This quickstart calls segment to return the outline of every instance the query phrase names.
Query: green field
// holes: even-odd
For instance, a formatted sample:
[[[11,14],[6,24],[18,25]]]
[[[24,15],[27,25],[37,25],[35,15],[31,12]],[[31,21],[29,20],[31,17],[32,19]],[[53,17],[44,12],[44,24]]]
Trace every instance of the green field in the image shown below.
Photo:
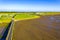
[[[24,20],[31,19],[38,18],[40,16],[29,14],[31,13],[19,13],[18,15],[17,13],[14,19],[17,20]]]
[[[3,22],[7,23],[11,21],[13,16],[14,16],[15,13],[0,13],[0,23],[4,23]]]

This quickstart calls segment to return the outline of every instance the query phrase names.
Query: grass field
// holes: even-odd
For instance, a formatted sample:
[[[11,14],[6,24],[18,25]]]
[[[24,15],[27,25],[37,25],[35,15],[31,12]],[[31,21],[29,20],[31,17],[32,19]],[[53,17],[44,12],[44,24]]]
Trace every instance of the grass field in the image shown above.
[[[15,13],[0,13],[0,23],[4,23],[3,22],[7,23],[11,21],[13,16],[14,16]]]
[[[20,13],[16,15],[14,19],[17,20],[25,20],[30,19],[39,18],[40,16],[29,14],[31,13]]]

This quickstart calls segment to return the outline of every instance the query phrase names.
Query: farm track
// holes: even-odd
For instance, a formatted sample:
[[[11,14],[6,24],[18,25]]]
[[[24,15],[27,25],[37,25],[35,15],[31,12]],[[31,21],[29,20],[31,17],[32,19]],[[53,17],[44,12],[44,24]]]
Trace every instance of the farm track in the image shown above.
[[[60,15],[56,16],[58,15],[54,16],[41,16],[40,18],[27,20],[21,21],[19,21],[15,22],[14,27],[13,40],[60,40]]]

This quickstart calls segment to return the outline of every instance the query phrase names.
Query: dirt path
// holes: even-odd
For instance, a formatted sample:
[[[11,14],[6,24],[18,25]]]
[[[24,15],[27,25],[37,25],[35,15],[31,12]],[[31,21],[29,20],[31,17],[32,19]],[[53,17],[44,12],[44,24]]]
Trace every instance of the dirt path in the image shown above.
[[[14,28],[13,39],[14,40],[60,40],[60,16],[41,16],[40,18],[28,20],[15,22]]]

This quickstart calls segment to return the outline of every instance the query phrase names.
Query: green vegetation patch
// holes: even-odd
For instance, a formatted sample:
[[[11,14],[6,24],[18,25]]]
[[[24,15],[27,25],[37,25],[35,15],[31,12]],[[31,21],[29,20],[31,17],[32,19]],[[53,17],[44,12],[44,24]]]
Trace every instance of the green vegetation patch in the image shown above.
[[[0,23],[4,23],[3,22],[7,23],[11,21],[13,16],[16,14],[14,13],[0,13]]]
[[[21,20],[26,19],[35,18],[39,17],[37,15],[33,15],[30,13],[19,13],[18,15],[17,13],[14,19],[16,20],[20,19]]]
[[[42,15],[60,15],[60,12],[38,12],[35,14]]]

